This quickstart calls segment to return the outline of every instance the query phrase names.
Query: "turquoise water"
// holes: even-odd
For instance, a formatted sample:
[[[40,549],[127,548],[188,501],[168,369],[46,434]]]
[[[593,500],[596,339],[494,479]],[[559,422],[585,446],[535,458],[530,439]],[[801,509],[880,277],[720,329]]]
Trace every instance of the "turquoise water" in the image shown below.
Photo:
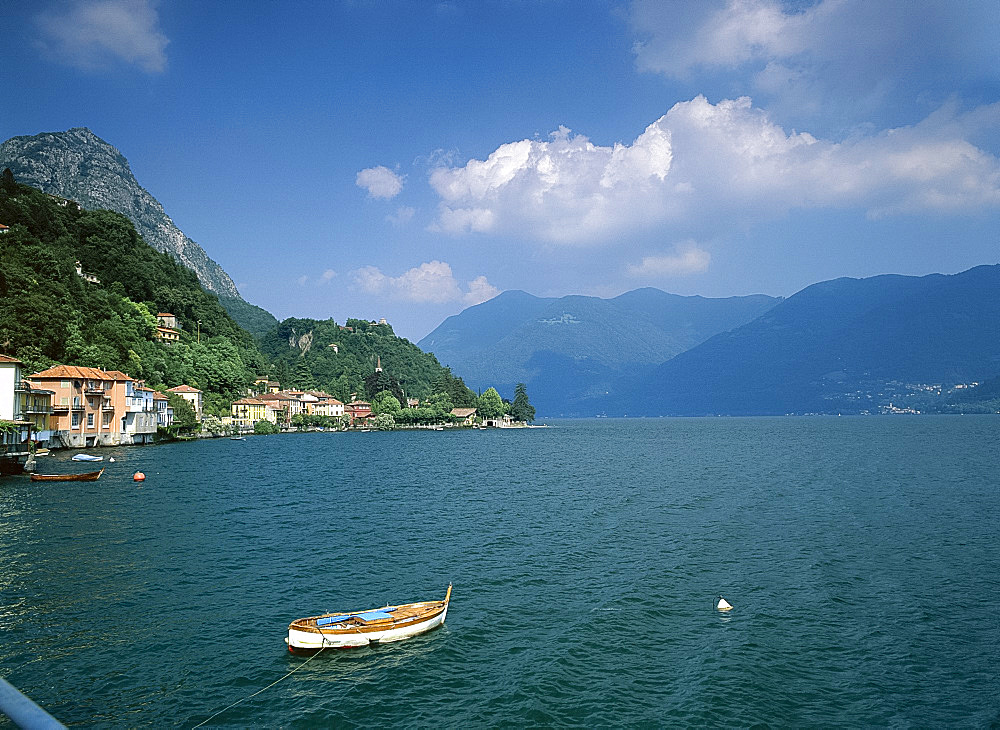
[[[98,483],[32,484],[24,478],[0,479],[0,673],[65,723],[97,727],[192,726],[298,668],[287,679],[216,717],[210,725],[239,727],[692,724],[983,726],[1000,721],[1000,622],[995,604],[1000,578],[997,417],[701,419],[556,421],[551,428],[531,430],[290,435],[101,451],[116,458]],[[455,587],[445,628],[406,642],[303,659],[288,655],[282,640],[290,620],[304,615],[442,597],[449,581]],[[45,471],[82,471],[64,455],[44,459]],[[712,609],[720,593],[736,607],[726,615]],[[143,485],[130,480],[136,469],[148,474]]]

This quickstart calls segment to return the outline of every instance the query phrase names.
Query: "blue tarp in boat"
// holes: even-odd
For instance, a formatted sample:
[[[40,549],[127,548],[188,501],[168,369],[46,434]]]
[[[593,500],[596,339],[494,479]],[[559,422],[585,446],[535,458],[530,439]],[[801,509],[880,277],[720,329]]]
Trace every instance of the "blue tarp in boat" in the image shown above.
[[[353,614],[318,618],[316,622],[317,627],[341,622],[350,617],[357,617],[367,621],[376,621],[376,620],[393,618],[392,614],[388,613],[381,609],[377,609]]]

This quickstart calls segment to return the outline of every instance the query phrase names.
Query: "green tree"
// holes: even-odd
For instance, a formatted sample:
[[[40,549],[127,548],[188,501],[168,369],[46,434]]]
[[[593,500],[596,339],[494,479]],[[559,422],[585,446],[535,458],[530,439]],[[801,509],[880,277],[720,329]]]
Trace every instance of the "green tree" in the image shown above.
[[[254,424],[254,433],[258,435],[269,435],[279,433],[279,429],[277,425],[263,419],[261,419]]]
[[[476,405],[478,415],[484,419],[492,419],[499,418],[504,412],[504,405],[502,400],[495,388],[491,387],[480,396]]]
[[[511,406],[511,415],[514,420],[530,423],[535,419],[536,410],[530,403],[526,390],[526,385],[523,383],[517,383],[515,390],[515,396]]]
[[[192,405],[184,398],[174,393],[167,393],[168,402],[173,411],[173,426],[176,431],[189,433],[197,430],[199,426],[196,414]]]
[[[378,430],[393,430],[395,427],[395,421],[392,415],[387,413],[383,413],[376,416],[373,421],[374,428]]]
[[[2,183],[0,183],[0,187],[5,194],[10,195],[15,195],[17,191],[17,186],[12,172],[9,167],[8,167],[3,170],[2,177]]]
[[[372,412],[376,414],[387,414],[394,417],[398,416],[401,410],[401,404],[391,392],[387,391],[381,391],[372,401]]]

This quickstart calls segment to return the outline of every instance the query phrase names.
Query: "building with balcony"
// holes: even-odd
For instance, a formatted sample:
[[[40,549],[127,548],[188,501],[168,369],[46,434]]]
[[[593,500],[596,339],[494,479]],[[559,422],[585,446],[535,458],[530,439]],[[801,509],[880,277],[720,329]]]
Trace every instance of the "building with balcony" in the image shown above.
[[[124,412],[126,384],[133,382],[129,375],[116,371],[104,371],[100,369],[67,365],[58,365],[30,376],[31,387],[52,391],[52,411],[50,422],[53,431],[49,445],[77,448],[105,445],[116,445],[122,442],[119,420],[117,416]]]
[[[151,443],[154,439],[157,429],[157,416],[153,390],[145,387],[141,382],[129,380],[124,383],[124,401],[122,411],[119,415],[121,426],[121,444],[138,444]]]
[[[153,398],[154,408],[156,416],[157,427],[168,428],[173,424],[173,408],[169,405],[169,401],[166,395],[158,392],[153,392]]]

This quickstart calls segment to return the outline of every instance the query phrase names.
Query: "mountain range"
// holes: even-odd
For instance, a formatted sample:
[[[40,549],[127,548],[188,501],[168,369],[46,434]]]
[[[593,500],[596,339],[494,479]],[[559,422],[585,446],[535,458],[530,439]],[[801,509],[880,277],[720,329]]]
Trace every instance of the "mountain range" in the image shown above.
[[[861,279],[843,278],[810,285],[743,326],[719,334],[665,362],[641,378],[624,379],[615,384],[616,398],[596,398],[587,404],[594,412],[612,415],[750,415],[796,413],[869,413],[890,405],[898,406],[914,396],[1000,376],[1000,265],[988,265],[952,275],[935,274],[921,277],[885,275]]]
[[[0,145],[0,169],[10,168],[16,180],[58,197],[75,201],[88,210],[106,209],[118,212],[130,219],[143,239],[155,249],[168,253],[194,272],[205,289],[214,293],[233,318],[249,331],[259,333],[277,325],[276,319],[264,310],[245,301],[229,275],[199,245],[184,234],[166,214],[162,205],[134,177],[127,159],[114,147],[86,128],[74,128],[67,131],[14,137]]]
[[[781,299],[760,295],[714,299],[697,296],[684,297],[645,287],[611,299],[583,296],[540,298],[521,291],[508,291],[449,318],[417,344],[423,349],[434,353],[442,364],[448,365],[475,390],[495,386],[503,395],[512,393],[517,382],[526,382],[533,402],[544,414],[577,414],[581,405],[612,391],[616,382],[626,376],[640,374],[721,332],[749,322],[777,304]]]

